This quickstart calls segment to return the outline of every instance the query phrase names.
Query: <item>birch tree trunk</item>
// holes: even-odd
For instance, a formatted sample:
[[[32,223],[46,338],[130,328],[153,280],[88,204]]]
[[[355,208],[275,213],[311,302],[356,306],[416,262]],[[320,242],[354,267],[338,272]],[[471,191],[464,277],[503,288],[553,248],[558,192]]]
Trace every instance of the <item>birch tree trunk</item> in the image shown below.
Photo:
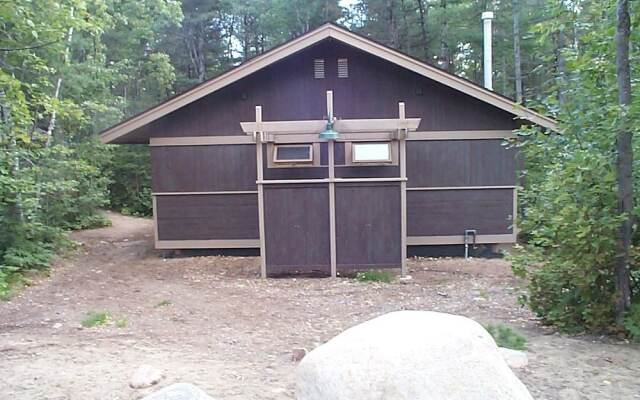
[[[514,59],[515,90],[516,100],[518,103],[522,103],[523,99],[523,90],[522,77],[521,58],[520,35],[519,17],[520,11],[520,5],[518,0],[512,0],[513,28],[513,37]]]
[[[559,104],[562,105],[565,103],[565,98],[564,91],[566,75],[566,62],[564,54],[564,50],[566,46],[566,37],[564,31],[560,30],[561,31],[556,32],[556,47],[555,51],[556,61],[557,83],[558,87],[557,94]]]
[[[45,147],[49,147],[51,143],[53,132],[55,128],[57,113],[56,106],[54,103],[54,108],[51,115],[46,134],[47,136]],[[63,67],[67,65],[69,61],[69,55],[74,29],[72,25],[68,30],[66,44],[63,57]],[[61,71],[57,79],[56,87],[54,93],[54,102],[58,100],[60,95],[60,91],[63,79],[63,74]],[[71,8],[70,13],[71,18],[73,18],[74,12],[74,8]]]
[[[621,128],[617,136],[617,173],[619,212],[625,216],[618,233],[618,250],[615,265],[616,287],[616,323],[618,327],[623,328],[624,317],[630,306],[630,271],[629,267],[632,232],[633,182],[632,166],[633,162],[632,133],[629,126],[630,122],[626,114],[631,103],[631,86],[629,53],[630,27],[630,20],[628,0],[617,0],[616,48],[616,68],[619,96],[619,105],[623,114]]]

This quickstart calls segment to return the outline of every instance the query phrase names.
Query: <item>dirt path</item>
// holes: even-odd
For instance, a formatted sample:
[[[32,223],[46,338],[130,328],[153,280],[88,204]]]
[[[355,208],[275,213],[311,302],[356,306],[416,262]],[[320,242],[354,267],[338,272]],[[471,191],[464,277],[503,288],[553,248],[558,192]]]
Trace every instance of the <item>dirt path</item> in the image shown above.
[[[180,381],[195,383],[217,399],[292,399],[295,363],[291,361],[292,349],[300,347],[311,349],[345,329],[380,314],[401,309],[418,309],[444,311],[469,316],[481,322],[503,322],[518,328],[529,340],[530,366],[518,373],[536,399],[640,399],[640,347],[589,337],[572,338],[543,331],[529,312],[516,305],[516,285],[507,263],[500,260],[411,260],[409,267],[414,280],[411,284],[367,284],[348,279],[295,278],[259,280],[257,258],[225,257],[204,257],[163,260],[151,250],[151,221],[111,214],[113,227],[75,233],[73,238],[83,244],[77,257],[56,263],[49,278],[43,279],[10,301],[0,303],[0,399],[137,399],[151,391],[129,389],[129,376],[143,362],[163,369],[167,377],[159,386]],[[88,311],[108,311],[114,320],[126,320],[127,326],[121,329],[114,324],[88,329],[79,326]]]

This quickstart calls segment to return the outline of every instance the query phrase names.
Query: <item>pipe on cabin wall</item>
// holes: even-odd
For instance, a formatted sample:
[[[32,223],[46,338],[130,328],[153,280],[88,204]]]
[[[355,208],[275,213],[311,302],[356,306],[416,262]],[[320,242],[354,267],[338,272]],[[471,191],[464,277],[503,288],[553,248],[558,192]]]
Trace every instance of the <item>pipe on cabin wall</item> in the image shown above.
[[[493,90],[492,81],[492,20],[494,17],[494,13],[490,11],[482,13],[484,44],[484,64],[483,68],[484,74],[484,85],[486,89]]]
[[[474,250],[476,248],[476,244],[477,230],[473,229],[466,229],[464,232],[464,237],[465,259],[469,259],[469,245],[471,241]]]

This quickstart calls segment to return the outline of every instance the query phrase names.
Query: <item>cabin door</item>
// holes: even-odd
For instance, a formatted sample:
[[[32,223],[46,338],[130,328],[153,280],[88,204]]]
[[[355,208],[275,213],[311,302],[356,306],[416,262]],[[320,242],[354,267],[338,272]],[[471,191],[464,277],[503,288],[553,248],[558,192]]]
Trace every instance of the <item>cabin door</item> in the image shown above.
[[[268,275],[302,272],[306,273],[317,272],[328,275],[331,271],[330,264],[329,188],[326,184],[299,184],[265,185],[264,190],[265,260]]]
[[[336,256],[337,270],[344,272],[351,270],[358,270],[376,268],[401,267],[401,190],[399,182],[370,183],[366,182],[336,184],[335,196],[336,200]]]

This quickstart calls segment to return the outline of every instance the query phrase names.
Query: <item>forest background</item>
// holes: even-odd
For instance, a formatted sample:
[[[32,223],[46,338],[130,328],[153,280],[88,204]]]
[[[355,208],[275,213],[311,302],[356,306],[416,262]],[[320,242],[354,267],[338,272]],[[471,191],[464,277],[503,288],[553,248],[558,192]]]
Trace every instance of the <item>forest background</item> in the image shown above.
[[[100,226],[109,223],[99,210],[107,208],[131,215],[148,216],[151,212],[150,162],[147,146],[103,146],[97,140],[97,132],[330,20],[469,80],[482,84],[482,11],[494,11],[494,91],[558,119],[562,134],[524,129],[517,144],[526,158],[520,208],[521,245],[511,254],[515,271],[530,282],[521,299],[546,321],[566,331],[600,331],[621,333],[640,340],[640,276],[635,247],[639,239],[634,226],[639,209],[632,204],[637,162],[627,158],[629,183],[620,182],[620,156],[636,150],[640,106],[634,93],[638,83],[638,2],[619,0],[363,0],[347,2],[329,0],[0,0],[0,295],[8,297],[17,283],[25,282],[24,271],[47,268],[53,254],[71,243],[65,238],[68,230]],[[626,36],[628,85],[623,82],[620,53],[625,48],[623,18],[630,15]],[[621,298],[620,273],[626,267],[628,292]],[[630,191],[632,200],[621,205],[620,188]],[[626,231],[630,243],[620,242]]]

